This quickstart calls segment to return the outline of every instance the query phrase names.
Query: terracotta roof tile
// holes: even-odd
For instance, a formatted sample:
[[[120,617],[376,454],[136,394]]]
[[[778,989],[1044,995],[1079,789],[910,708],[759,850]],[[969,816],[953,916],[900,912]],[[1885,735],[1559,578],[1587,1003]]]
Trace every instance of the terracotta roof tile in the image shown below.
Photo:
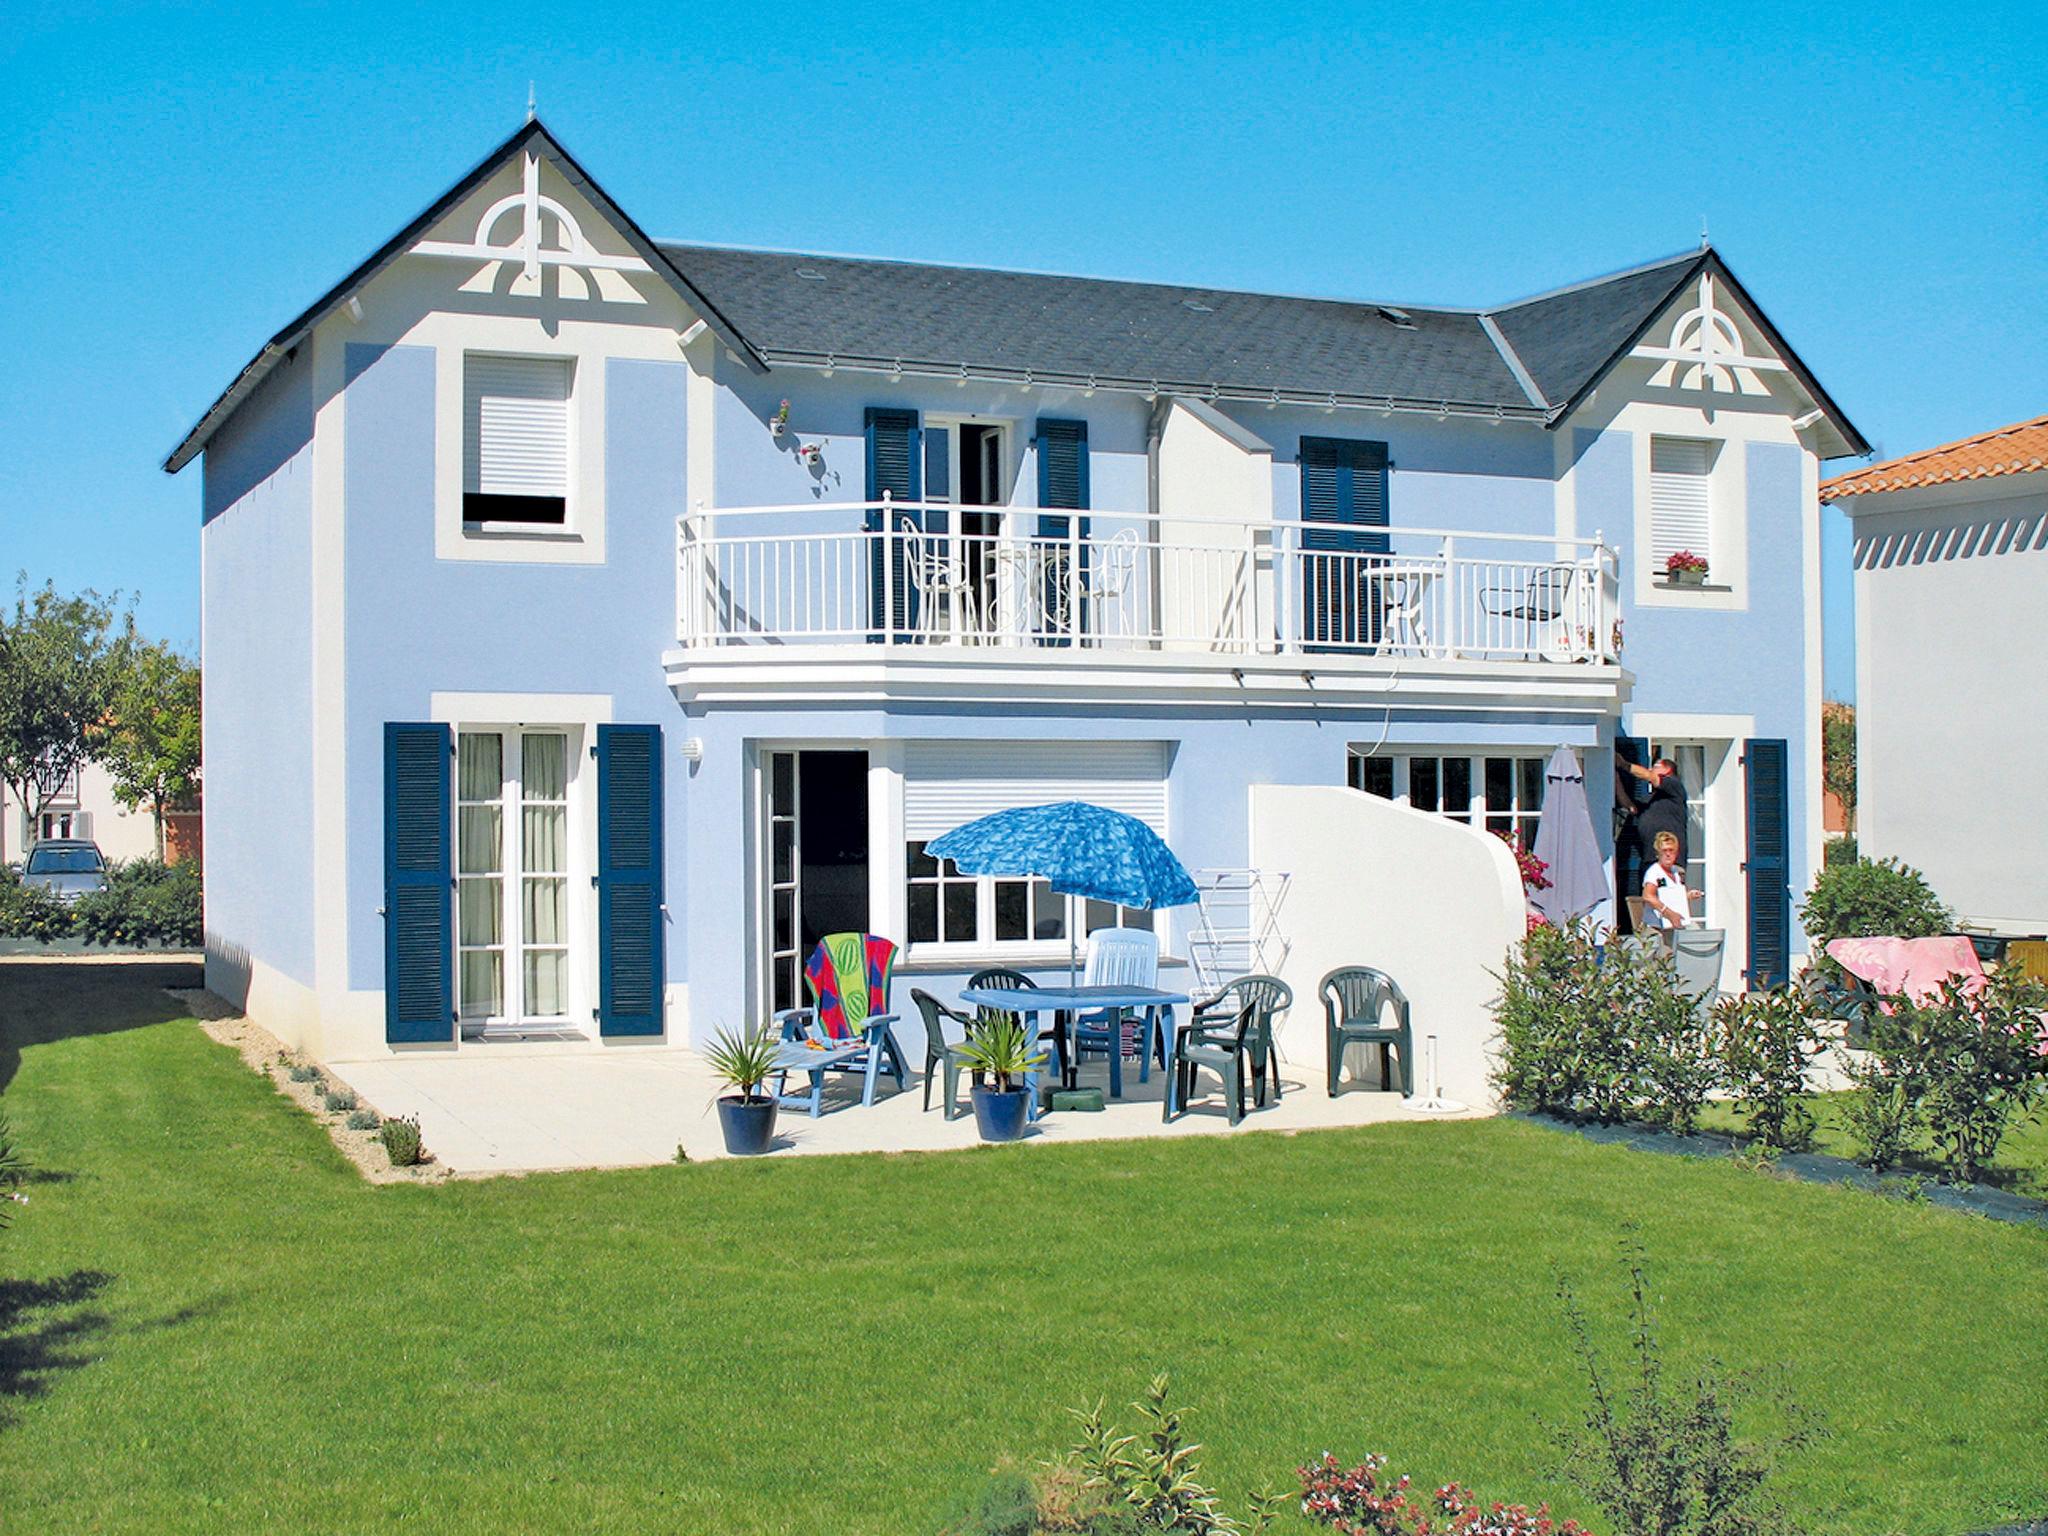
[[[1839,475],[1820,484],[1819,497],[1824,503],[1851,496],[2048,469],[2048,415],[2042,416]]]

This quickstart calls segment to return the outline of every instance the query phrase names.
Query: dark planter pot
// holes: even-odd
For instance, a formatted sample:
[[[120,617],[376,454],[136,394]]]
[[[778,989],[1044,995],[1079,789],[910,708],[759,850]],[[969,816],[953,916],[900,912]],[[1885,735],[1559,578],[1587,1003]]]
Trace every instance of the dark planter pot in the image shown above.
[[[1669,573],[1668,579],[1671,584],[1687,586],[1704,586],[1708,572],[1698,569],[1688,569]]]
[[[775,1099],[769,1097],[747,1098],[734,1095],[720,1098],[717,1105],[721,1127],[727,1151],[734,1155],[756,1155],[768,1151],[773,1138],[778,1105]]]
[[[1026,1123],[1027,1095],[1025,1089],[1019,1088],[1003,1091],[977,1085],[970,1090],[980,1138],[986,1142],[1012,1142],[1022,1138]]]

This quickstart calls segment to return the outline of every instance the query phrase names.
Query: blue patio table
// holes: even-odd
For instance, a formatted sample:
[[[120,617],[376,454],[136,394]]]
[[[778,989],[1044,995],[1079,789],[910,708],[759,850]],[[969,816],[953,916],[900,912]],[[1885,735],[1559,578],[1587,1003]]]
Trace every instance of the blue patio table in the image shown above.
[[[805,1109],[813,1119],[822,1115],[822,1092],[827,1072],[834,1064],[857,1056],[868,1047],[865,1039],[855,1039],[844,1045],[832,1048],[818,1048],[800,1041],[784,1043],[776,1052],[773,1070],[775,1074],[807,1073],[811,1082],[808,1094],[776,1094],[777,1103],[787,1107]]]
[[[1074,1017],[1083,1012],[1144,1010],[1147,1016],[1143,1047],[1147,1064],[1156,1042],[1163,1062],[1170,1059],[1174,1007],[1191,1001],[1186,993],[1137,986],[1081,985],[1022,988],[1000,987],[969,987],[960,994],[965,1002],[1019,1014],[1034,1021],[1040,1012],[1051,1011],[1067,1016],[1060,1028],[1071,1031]],[[1122,1097],[1121,1052],[1110,1052],[1110,1097]],[[1078,1060],[1071,1049],[1067,1060]]]

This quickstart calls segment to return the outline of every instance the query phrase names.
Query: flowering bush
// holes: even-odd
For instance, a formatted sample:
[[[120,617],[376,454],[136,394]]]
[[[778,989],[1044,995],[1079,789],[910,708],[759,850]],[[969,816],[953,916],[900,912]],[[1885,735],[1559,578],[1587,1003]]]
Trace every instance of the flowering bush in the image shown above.
[[[1675,577],[1684,572],[1697,571],[1703,574],[1709,570],[1709,563],[1705,558],[1688,550],[1680,550],[1671,554],[1666,561],[1666,570],[1667,576]]]
[[[1495,833],[1508,843],[1515,857],[1524,889],[1531,893],[1549,889],[1552,883],[1547,876],[1548,864],[1534,855],[1532,851],[1525,848],[1507,830]]]
[[[1456,1482],[1437,1489],[1426,1506],[1409,1497],[1410,1480],[1405,1476],[1388,1481],[1384,1476],[1385,1457],[1371,1455],[1349,1470],[1327,1451],[1318,1463],[1298,1469],[1303,1488],[1302,1513],[1313,1522],[1330,1527],[1342,1536],[1589,1536],[1575,1521],[1554,1521],[1545,1505],[1536,1507],[1482,1501]]]

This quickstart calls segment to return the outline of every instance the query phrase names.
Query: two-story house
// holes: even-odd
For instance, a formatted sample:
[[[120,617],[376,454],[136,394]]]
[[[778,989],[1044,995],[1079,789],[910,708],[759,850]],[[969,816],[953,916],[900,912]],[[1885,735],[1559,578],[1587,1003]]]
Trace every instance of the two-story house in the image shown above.
[[[318,1055],[354,1060],[410,1044],[501,1051],[500,1038],[684,1043],[799,999],[801,959],[820,933],[865,928],[904,942],[904,968],[934,986],[987,962],[1063,968],[1073,932],[1158,920],[1174,957],[1191,958],[1205,914],[1099,911],[1025,882],[967,878],[923,852],[937,834],[992,807],[1081,797],[1146,817],[1218,892],[1259,877],[1247,825],[1254,785],[1346,786],[1482,828],[1531,833],[1550,752],[1566,744],[1585,758],[1601,837],[1616,749],[1674,755],[1696,804],[1690,878],[1730,940],[1729,976],[1781,977],[1797,944],[1789,903],[1819,858],[1819,464],[1865,446],[1717,254],[1707,248],[1490,310],[1367,303],[669,243],[649,238],[537,122],[527,124],[264,347],[166,461],[173,473],[203,454],[209,982]],[[1334,830],[1326,857],[1361,881],[1429,883]],[[1666,580],[1666,557],[1683,548],[1709,560],[1703,585]]]

